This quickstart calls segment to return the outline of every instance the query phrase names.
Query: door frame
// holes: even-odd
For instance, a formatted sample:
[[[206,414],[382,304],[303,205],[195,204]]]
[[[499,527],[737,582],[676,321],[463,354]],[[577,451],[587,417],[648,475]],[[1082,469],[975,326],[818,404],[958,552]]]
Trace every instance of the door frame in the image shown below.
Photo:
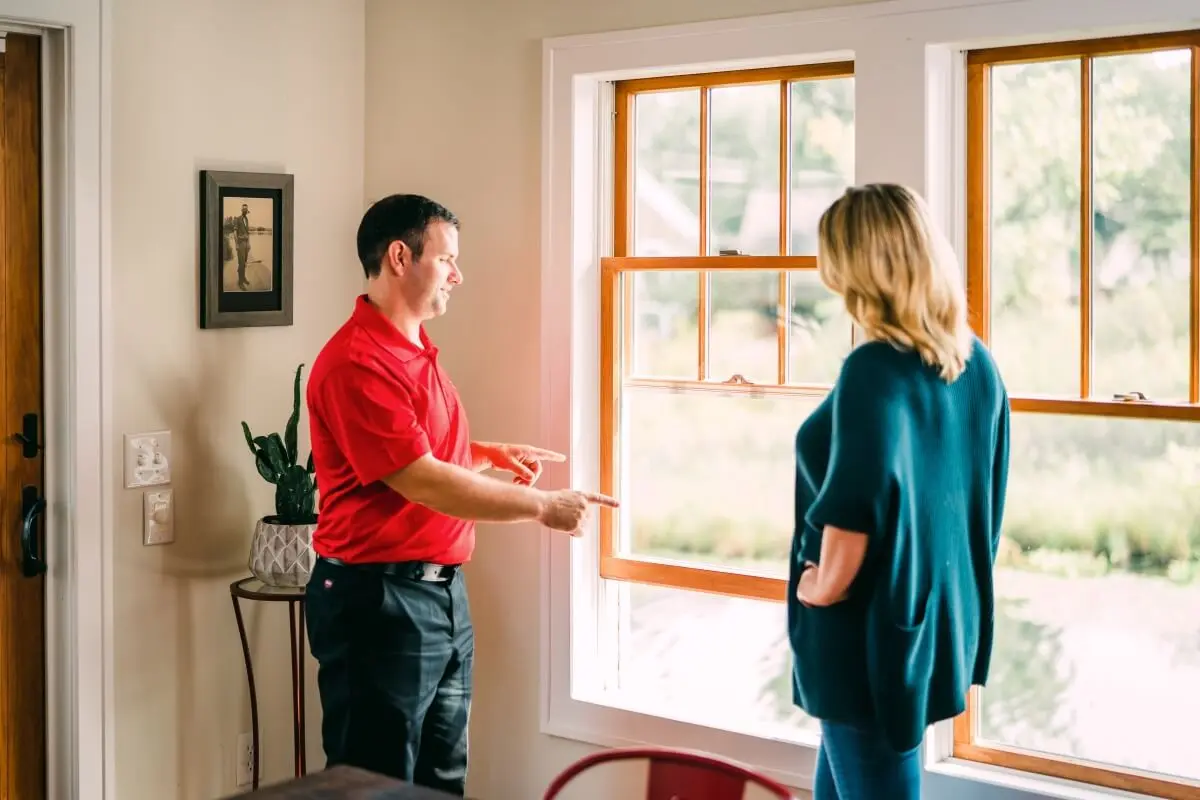
[[[115,798],[112,564],[113,504],[117,466],[112,430],[111,268],[111,0],[0,0],[0,30],[41,35],[42,43],[43,282],[46,540],[46,657],[48,794],[64,800],[103,800]]]

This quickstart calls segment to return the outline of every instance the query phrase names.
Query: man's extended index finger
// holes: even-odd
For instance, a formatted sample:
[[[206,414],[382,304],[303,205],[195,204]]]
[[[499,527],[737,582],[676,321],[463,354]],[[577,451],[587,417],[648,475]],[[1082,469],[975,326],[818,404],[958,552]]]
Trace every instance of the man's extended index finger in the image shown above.
[[[530,446],[526,448],[526,453],[531,456],[540,460],[551,462],[565,462],[568,458],[563,454],[549,450]]]
[[[589,503],[615,508],[619,507],[619,501],[609,496],[597,493],[590,493],[586,492],[582,494]]]

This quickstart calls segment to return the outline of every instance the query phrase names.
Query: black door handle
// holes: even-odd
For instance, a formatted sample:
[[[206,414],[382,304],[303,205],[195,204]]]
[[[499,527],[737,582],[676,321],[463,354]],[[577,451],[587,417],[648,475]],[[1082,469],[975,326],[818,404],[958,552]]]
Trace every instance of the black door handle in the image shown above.
[[[36,486],[24,486],[22,492],[23,519],[21,536],[22,574],[26,577],[34,577],[44,574],[47,568],[44,559],[39,555],[37,518],[45,511],[45,500],[40,495]]]
[[[38,441],[38,415],[34,413],[26,413],[22,419],[22,431],[13,435],[14,439],[22,445],[22,453],[24,458],[29,459],[36,458],[42,446]]]

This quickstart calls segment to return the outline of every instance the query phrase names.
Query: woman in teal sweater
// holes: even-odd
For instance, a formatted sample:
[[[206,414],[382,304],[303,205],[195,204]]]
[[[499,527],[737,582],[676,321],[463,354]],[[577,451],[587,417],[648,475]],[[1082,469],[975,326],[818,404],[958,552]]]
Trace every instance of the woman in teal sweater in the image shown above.
[[[920,797],[920,745],[928,725],[963,713],[969,687],[985,683],[992,645],[994,601],[992,572],[1001,526],[1008,466],[1008,397],[992,357],[968,327],[961,271],[950,245],[932,222],[923,200],[904,187],[884,184],[851,188],[824,213],[819,224],[819,272],[825,284],[840,295],[866,339],[846,359],[832,392],[801,426],[796,438],[795,526],[788,597],[789,634],[794,656],[793,692],[796,704],[821,722],[822,737],[814,781],[815,800],[906,800]]]

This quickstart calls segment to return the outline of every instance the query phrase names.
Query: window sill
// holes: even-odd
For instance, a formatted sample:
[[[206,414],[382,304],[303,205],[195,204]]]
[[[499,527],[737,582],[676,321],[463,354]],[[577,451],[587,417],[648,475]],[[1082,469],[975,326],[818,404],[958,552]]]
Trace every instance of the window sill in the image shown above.
[[[1149,795],[1097,786],[952,758],[926,765],[926,795],[936,800],[962,797],[962,788],[955,785],[960,781],[991,788],[994,792],[979,795],[979,800],[1004,797],[1035,798],[1046,798],[1054,800],[1145,800]]]
[[[808,792],[811,788],[818,741],[816,737],[774,738],[767,735],[725,730],[704,723],[674,719],[661,712],[640,708],[616,693],[606,693],[587,700],[571,699],[556,705],[544,718],[540,731],[546,735],[606,748],[640,746],[677,748],[704,751],[738,761],[792,788]],[[925,765],[923,793],[931,800],[958,800],[969,795],[973,800],[1148,800],[1151,796],[950,758]],[[935,733],[931,728],[929,745],[933,745]]]
[[[614,693],[606,693],[587,700],[571,699],[555,704],[543,718],[541,733],[601,747],[652,746],[704,751],[740,762],[793,788],[810,792],[817,745],[816,737],[806,738],[801,733],[794,739],[773,738],[769,735],[725,730],[701,722],[672,719],[661,712],[636,707],[628,699]]]

